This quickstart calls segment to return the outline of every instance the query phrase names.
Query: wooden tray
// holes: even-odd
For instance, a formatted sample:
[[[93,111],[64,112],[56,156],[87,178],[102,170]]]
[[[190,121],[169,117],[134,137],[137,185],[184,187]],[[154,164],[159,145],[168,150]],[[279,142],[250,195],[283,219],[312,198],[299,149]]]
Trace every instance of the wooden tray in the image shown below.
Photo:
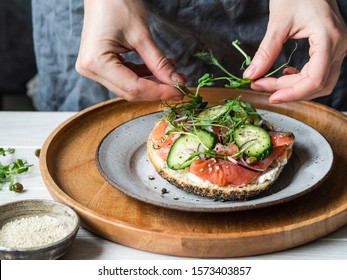
[[[347,118],[339,112],[322,105],[310,102],[301,102],[278,105],[269,105],[267,94],[250,91],[239,91],[207,88],[202,90],[202,95],[212,104],[228,97],[237,97],[242,92],[243,99],[258,108],[277,112],[297,119],[311,126],[325,136],[332,146],[335,156],[335,163],[330,174],[324,183],[313,191],[290,202],[262,209],[230,213],[192,213],[166,209],[144,203],[128,197],[111,186],[102,178],[97,169],[95,155],[98,144],[108,132],[118,125],[133,118],[162,109],[159,102],[146,102],[130,103],[120,99],[111,100],[82,111],[55,129],[45,142],[40,155],[40,166],[42,175],[49,191],[53,198],[74,208],[79,214],[84,227],[109,240],[138,249],[164,254],[197,257],[234,257],[261,254],[283,250],[307,243],[330,233],[347,224],[347,151],[346,146]]]

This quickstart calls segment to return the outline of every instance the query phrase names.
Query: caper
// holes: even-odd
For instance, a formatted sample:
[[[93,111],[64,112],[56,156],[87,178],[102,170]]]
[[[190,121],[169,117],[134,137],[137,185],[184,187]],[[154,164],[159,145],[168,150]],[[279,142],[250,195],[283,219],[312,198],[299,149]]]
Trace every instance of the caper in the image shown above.
[[[291,132],[285,132],[284,131],[283,136],[293,138],[295,138],[294,134]]]
[[[14,184],[13,187],[13,191],[18,193],[22,192],[24,188],[22,184],[18,182]]]
[[[246,163],[250,165],[255,164],[257,162],[257,158],[255,157],[250,157],[246,158]]]
[[[251,118],[247,118],[245,121],[246,124],[253,124],[253,119]]]
[[[35,156],[39,157],[40,155],[41,149],[36,149],[35,152]]]

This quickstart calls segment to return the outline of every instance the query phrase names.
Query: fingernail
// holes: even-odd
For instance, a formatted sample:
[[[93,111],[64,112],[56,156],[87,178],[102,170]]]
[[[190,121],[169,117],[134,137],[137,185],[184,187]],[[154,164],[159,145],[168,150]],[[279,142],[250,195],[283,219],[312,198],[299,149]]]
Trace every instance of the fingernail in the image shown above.
[[[276,99],[273,99],[269,98],[269,103],[274,104],[278,104],[282,102]]]
[[[170,75],[170,78],[174,83],[178,83],[183,85],[186,81],[185,80],[179,73],[175,72],[174,72]]]
[[[251,90],[252,89],[256,91],[261,91],[264,89],[262,87],[257,85],[258,84],[252,84],[251,86]]]
[[[282,103],[282,101],[281,94],[274,94],[276,93],[272,94],[269,98],[269,102],[273,104],[277,104]]]
[[[245,78],[251,78],[251,76],[255,73],[256,69],[256,67],[252,65],[251,65],[244,71],[243,76]]]

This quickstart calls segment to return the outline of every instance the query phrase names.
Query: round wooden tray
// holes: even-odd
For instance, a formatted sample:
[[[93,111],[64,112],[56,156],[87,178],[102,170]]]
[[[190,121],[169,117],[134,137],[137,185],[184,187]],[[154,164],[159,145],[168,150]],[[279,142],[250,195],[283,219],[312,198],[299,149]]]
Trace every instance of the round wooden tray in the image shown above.
[[[211,105],[227,97],[238,97],[242,92],[242,98],[257,108],[277,112],[297,119],[311,126],[324,135],[332,146],[335,157],[335,162],[330,174],[324,182],[313,191],[295,200],[274,206],[260,209],[229,213],[194,213],[172,210],[151,205],[126,196],[108,184],[98,172],[95,155],[98,145],[108,132],[118,125],[133,118],[152,112],[162,110],[159,102],[138,102],[130,103],[122,99],[114,99],[92,107],[80,112],[55,129],[45,142],[40,155],[40,167],[44,182],[53,198],[74,208],[80,216],[82,226],[109,240],[138,249],[164,254],[197,257],[231,257],[261,254],[283,250],[310,242],[334,231],[347,223],[347,151],[346,146],[347,118],[339,112],[322,105],[310,102],[300,102],[278,105],[269,104],[267,94],[250,91],[237,91],[224,89],[206,88],[200,92]]]

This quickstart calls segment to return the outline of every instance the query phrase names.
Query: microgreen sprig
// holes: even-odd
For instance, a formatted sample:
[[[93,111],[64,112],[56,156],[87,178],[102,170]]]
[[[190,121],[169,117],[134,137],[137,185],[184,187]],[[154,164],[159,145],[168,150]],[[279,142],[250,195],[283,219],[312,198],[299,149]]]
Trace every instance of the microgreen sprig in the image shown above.
[[[207,51],[200,51],[194,54],[199,58],[207,64],[216,66],[228,76],[214,77],[210,74],[206,74],[201,77],[198,82],[202,86],[210,86],[214,85],[214,82],[220,80],[224,80],[228,82],[224,87],[231,88],[237,88],[241,89],[245,88],[251,84],[253,80],[246,78],[242,78],[238,77],[231,73],[221,65],[217,59],[213,54],[211,48]],[[232,44],[245,58],[244,62],[242,64],[241,69],[244,70],[244,65],[249,66],[251,62],[251,57],[241,48],[239,40],[232,41]],[[276,69],[268,74],[264,75],[264,77],[269,77],[273,75],[283,68],[288,66],[291,60],[293,53],[297,50],[297,45],[295,42],[295,46],[290,55],[287,62],[286,62]]]
[[[5,149],[1,147],[0,148],[0,155],[5,156],[8,154],[12,154],[16,151],[15,150],[14,148],[9,148]]]
[[[240,43],[241,44],[239,40],[234,40],[232,43],[232,44],[245,58],[244,62],[242,64],[241,69],[244,70],[244,65],[249,66],[251,62],[251,57],[245,53],[245,51],[240,47]]]
[[[16,159],[11,163],[7,165],[4,165],[0,163],[0,189],[1,189],[6,185],[8,185],[10,191],[15,191],[17,190],[15,180],[15,176],[19,174],[21,174],[27,172],[32,165],[30,164],[26,161],[22,159]],[[13,154],[15,151],[15,149],[11,148],[6,149],[0,148],[0,155]]]
[[[273,71],[263,76],[265,77],[269,77],[271,76],[280,70],[288,66],[291,60],[292,56],[296,50],[297,48],[297,44],[295,41],[295,44],[294,48],[290,54],[288,58],[287,62],[286,62],[277,68]]]

